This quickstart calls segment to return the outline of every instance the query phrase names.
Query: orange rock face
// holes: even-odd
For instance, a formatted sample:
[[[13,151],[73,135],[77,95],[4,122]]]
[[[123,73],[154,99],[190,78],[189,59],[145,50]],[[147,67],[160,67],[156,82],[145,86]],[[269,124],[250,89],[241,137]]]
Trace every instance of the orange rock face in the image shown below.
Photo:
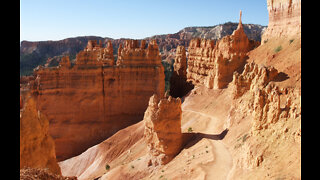
[[[273,37],[287,37],[301,33],[301,0],[267,0],[267,6],[269,14],[269,22],[267,30],[266,30],[262,36],[262,43]]]
[[[187,71],[186,52],[184,46],[178,46],[176,50],[176,54],[175,61],[173,65],[174,66],[174,70],[170,80],[170,95],[173,97],[180,97],[180,98],[186,95],[193,87],[193,86],[191,83],[187,82],[187,80],[186,73],[187,75],[186,69]]]
[[[48,132],[49,128],[49,122],[47,118],[38,110],[37,110],[35,101],[32,97],[27,99],[25,103],[23,108],[20,113],[20,169],[25,167],[40,168],[48,168],[52,172],[56,174],[61,174],[60,168],[56,162],[55,151],[55,147],[54,142]]]
[[[98,44],[94,41],[89,41],[88,46],[78,54],[75,65],[72,67],[61,66],[56,68],[43,68],[35,72],[36,76],[35,84],[32,91],[37,95],[37,102],[41,112],[47,115],[50,122],[50,126],[49,131],[56,143],[56,154],[58,160],[63,160],[79,154],[88,148],[104,140],[119,130],[143,119],[143,114],[147,107],[149,98],[154,94],[161,96],[164,94],[164,70],[159,57],[159,51],[155,42],[149,44],[148,48],[138,48],[134,43],[138,42],[134,40],[127,40],[118,57],[117,65],[114,65],[114,60],[111,54],[112,50],[112,44],[108,42],[107,47],[103,48],[101,44]],[[62,62],[68,61],[67,58]]]
[[[244,32],[241,20],[241,11],[240,13],[240,21],[237,29],[230,36],[226,36],[220,40],[216,43],[212,40],[199,39],[195,39],[191,40],[189,48],[187,79],[191,81],[195,84],[205,84],[208,88],[212,89],[213,88],[217,89],[226,88],[228,84],[232,81],[232,76],[234,71],[240,71],[244,67],[245,61],[248,57],[247,58],[247,53],[258,45],[259,45],[259,42],[249,40]]]
[[[152,163],[155,165],[162,164],[167,164],[171,160],[180,152],[182,145],[181,121],[182,113],[181,106],[181,102],[180,98],[172,98],[170,95],[168,99],[164,98],[160,98],[156,95],[153,95],[150,99],[148,108],[145,113],[144,118],[145,127],[144,136],[145,140],[148,145],[149,152],[154,158]]]

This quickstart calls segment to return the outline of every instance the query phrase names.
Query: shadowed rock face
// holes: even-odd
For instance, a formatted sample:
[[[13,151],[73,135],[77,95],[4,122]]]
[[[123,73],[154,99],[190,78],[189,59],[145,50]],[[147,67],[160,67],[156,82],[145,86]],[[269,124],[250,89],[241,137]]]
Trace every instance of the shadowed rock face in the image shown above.
[[[145,140],[148,145],[149,152],[153,158],[151,160],[154,165],[165,164],[169,162],[178,154],[182,147],[181,119],[182,115],[181,104],[180,98],[172,98],[170,95],[169,98],[160,98],[156,95],[153,95],[149,101],[149,105],[145,113],[144,118],[145,127],[144,136]]]
[[[187,82],[186,71],[187,70],[186,53],[184,46],[178,46],[176,51],[176,55],[175,60],[173,67],[174,67],[173,73],[170,80],[170,95],[173,97],[179,97],[181,98],[187,94],[194,86],[189,82]]]
[[[61,174],[60,168],[56,162],[54,141],[48,132],[49,126],[49,122],[47,118],[41,113],[37,110],[35,100],[31,97],[26,100],[26,102],[22,102],[20,95],[20,158],[20,168],[28,167],[35,168],[48,168],[52,172],[56,174]]]
[[[207,87],[211,89],[213,88],[217,89],[226,88],[228,84],[232,81],[232,76],[235,71],[240,72],[243,68],[246,62],[248,52],[260,44],[259,43],[248,39],[243,29],[243,26],[241,20],[241,12],[239,24],[237,28],[232,35],[223,37],[223,38],[215,43],[215,40],[205,39],[194,39],[190,41],[189,49],[187,77],[187,81],[191,81],[195,84],[203,84]]]
[[[37,103],[39,108],[42,113],[46,114],[50,122],[49,133],[55,139],[57,160],[63,160],[79,154],[88,148],[104,140],[119,130],[143,119],[143,114],[147,107],[149,98],[154,94],[161,96],[164,94],[164,71],[160,61],[159,51],[155,42],[150,43],[147,48],[141,48],[136,45],[137,41],[131,40],[127,40],[124,47],[119,52],[118,57],[120,60],[116,66],[111,55],[112,50],[111,42],[106,48],[102,48],[101,43],[89,41],[88,46],[77,55],[76,64],[72,67],[69,66],[69,59],[64,57],[59,66],[52,68],[40,68],[35,73],[36,78],[33,87],[33,91],[37,96]]]

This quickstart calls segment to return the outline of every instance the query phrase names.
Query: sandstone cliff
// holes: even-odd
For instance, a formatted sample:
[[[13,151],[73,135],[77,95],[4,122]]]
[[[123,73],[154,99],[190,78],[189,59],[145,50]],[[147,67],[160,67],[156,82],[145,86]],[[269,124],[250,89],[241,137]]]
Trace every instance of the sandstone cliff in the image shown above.
[[[273,37],[288,37],[296,35],[300,33],[301,33],[301,0],[267,0],[267,7],[269,14],[269,22],[267,30],[263,33],[261,42],[264,43],[269,39]]]
[[[156,95],[153,95],[149,101],[149,105],[145,113],[144,117],[144,121],[145,127],[144,136],[145,140],[148,145],[149,152],[152,156],[150,164],[157,166],[158,165],[167,164],[171,160],[178,154],[182,147],[181,119],[182,110],[181,109],[181,102],[180,98],[172,98],[170,95],[167,100],[167,98],[160,98]]]
[[[238,26],[236,30],[231,34],[233,35],[223,37],[223,38],[215,43],[215,40],[198,39],[194,39],[190,41],[189,49],[187,77],[188,81],[191,81],[195,84],[205,84],[209,88],[216,88],[214,89],[226,88],[228,84],[232,81],[233,72],[237,71],[240,72],[244,66],[246,62],[247,57],[247,53],[254,48],[259,45],[259,42],[252,41],[248,39],[243,29],[243,26],[241,20],[241,11],[240,14],[240,18]]]
[[[149,98],[153,93],[163,97],[164,91],[164,74],[158,49],[155,42],[149,43],[147,48],[143,48],[136,46],[137,41],[133,40],[127,40],[123,48],[119,51],[117,65],[115,65],[114,60],[111,55],[112,49],[111,42],[108,42],[107,47],[103,48],[101,42],[90,41],[85,49],[77,54],[75,65],[71,67],[67,57],[63,58],[58,67],[48,68],[39,68],[35,73],[35,82],[33,86],[33,91],[37,96],[37,101],[40,111],[47,115],[50,122],[49,132],[55,141],[57,159],[62,160],[79,154],[88,148],[102,141],[124,127],[135,123],[143,119],[143,114],[148,105]]]
[[[36,168],[48,168],[52,172],[56,174],[61,174],[60,168],[57,163],[55,155],[55,145],[53,140],[48,131],[49,129],[49,122],[45,115],[43,114],[37,109],[35,100],[31,96],[23,103],[20,95],[20,158],[20,169],[25,167]]]

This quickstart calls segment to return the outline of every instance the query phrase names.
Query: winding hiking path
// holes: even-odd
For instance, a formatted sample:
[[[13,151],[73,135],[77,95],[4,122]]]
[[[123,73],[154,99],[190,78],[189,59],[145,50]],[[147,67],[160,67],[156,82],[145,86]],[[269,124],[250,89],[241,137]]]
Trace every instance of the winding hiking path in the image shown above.
[[[231,154],[229,152],[221,140],[217,140],[211,139],[208,138],[209,145],[212,147],[214,156],[214,160],[210,162],[205,164],[201,164],[200,166],[206,173],[206,179],[210,179],[223,180],[227,179],[229,173],[232,168],[233,163]],[[205,121],[207,121],[203,123],[206,123],[206,127],[200,131],[198,131],[199,133],[212,134],[220,134],[222,130],[216,128],[220,120],[216,118],[207,114],[193,110],[188,108],[189,109],[183,109],[183,112],[196,114],[199,115],[195,117],[199,117]],[[182,129],[188,128],[198,121],[199,121],[199,118],[194,118],[186,122],[182,127]]]

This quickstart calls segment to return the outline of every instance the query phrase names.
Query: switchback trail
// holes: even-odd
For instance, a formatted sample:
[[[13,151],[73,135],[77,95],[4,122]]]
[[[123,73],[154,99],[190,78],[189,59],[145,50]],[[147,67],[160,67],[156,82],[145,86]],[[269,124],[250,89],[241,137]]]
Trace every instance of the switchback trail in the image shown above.
[[[208,144],[212,147],[214,156],[214,160],[210,162],[205,164],[201,164],[200,166],[206,173],[206,179],[210,180],[212,179],[219,180],[223,180],[227,179],[229,173],[232,168],[233,163],[231,154],[230,154],[228,150],[220,139],[212,139],[208,138],[210,144]],[[182,109],[183,112],[196,114],[199,116],[204,117],[203,120],[208,122],[202,122],[207,124],[205,128],[200,131],[198,131],[199,133],[212,134],[219,134],[224,130],[220,130],[216,128],[219,122],[220,124],[219,119],[216,118],[207,114],[189,109]],[[197,121],[199,121],[199,118],[194,118],[186,122],[182,127],[182,129],[184,129],[191,126],[192,125]]]

